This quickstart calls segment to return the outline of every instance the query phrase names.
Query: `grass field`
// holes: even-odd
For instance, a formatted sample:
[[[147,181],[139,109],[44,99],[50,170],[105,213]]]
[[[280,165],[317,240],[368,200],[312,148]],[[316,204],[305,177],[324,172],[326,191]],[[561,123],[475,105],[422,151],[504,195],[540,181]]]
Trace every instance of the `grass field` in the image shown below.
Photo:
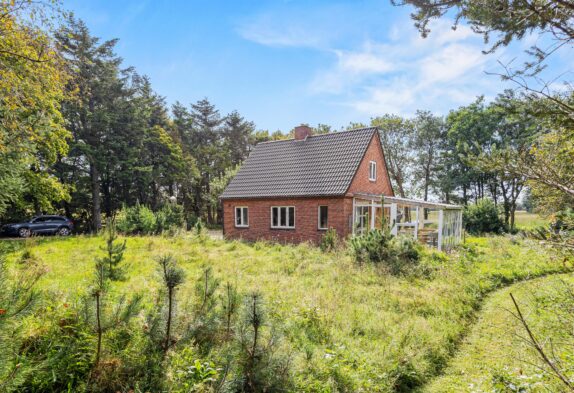
[[[192,297],[192,289],[204,266],[211,265],[217,278],[234,283],[243,294],[257,289],[264,295],[269,313],[282,332],[291,356],[297,390],[322,392],[351,391],[377,392],[408,391],[423,386],[443,370],[473,321],[485,295],[496,289],[518,281],[568,270],[560,263],[556,263],[547,252],[529,241],[502,237],[469,238],[459,252],[449,255],[427,250],[417,274],[404,277],[394,277],[374,266],[357,266],[344,251],[326,254],[308,245],[286,246],[263,243],[250,244],[185,236],[181,237],[131,237],[127,239],[126,263],[129,267],[129,279],[112,284],[115,293],[142,293],[149,308],[158,289],[157,257],[169,253],[176,256],[187,273],[188,280],[178,295],[184,302]],[[78,295],[85,294],[93,281],[93,259],[102,253],[103,239],[96,237],[79,237],[63,239],[54,238],[36,239],[26,242],[3,242],[11,251],[8,257],[9,266],[16,269],[25,249],[47,267],[47,273],[38,284],[52,302],[51,307],[77,302]],[[29,332],[44,321],[46,315],[40,312],[28,317]]]
[[[548,220],[541,216],[535,213],[529,213],[525,211],[517,211],[515,214],[515,224],[518,229],[532,229],[537,227],[542,226],[548,225]]]
[[[509,294],[513,293],[538,340],[544,344],[551,354],[551,345],[555,345],[554,352],[564,359],[572,357],[572,336],[562,336],[569,331],[556,322],[560,318],[548,304],[557,300],[557,291],[565,293],[565,285],[574,285],[574,278],[570,273],[540,278],[516,284],[497,292],[487,299],[478,320],[443,376],[437,379],[423,390],[427,393],[471,392],[560,392],[565,390],[562,384],[543,365],[532,346],[525,341],[526,333],[524,328],[512,314],[515,310]],[[566,365],[570,363],[567,359]]]

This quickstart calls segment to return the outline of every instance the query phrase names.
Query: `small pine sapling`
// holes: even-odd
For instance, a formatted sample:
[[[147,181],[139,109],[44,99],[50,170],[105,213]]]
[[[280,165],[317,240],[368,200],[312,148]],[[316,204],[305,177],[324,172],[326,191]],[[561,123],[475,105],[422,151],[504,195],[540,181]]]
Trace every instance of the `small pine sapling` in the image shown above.
[[[204,233],[205,228],[203,223],[201,219],[198,219],[194,226],[195,233],[198,237],[202,237],[202,236]]]
[[[195,342],[203,352],[207,353],[215,343],[217,338],[217,334],[219,330],[220,320],[217,310],[217,303],[216,292],[219,286],[219,280],[214,277],[212,271],[211,267],[206,267],[197,281],[195,288],[195,295],[196,303],[194,307],[194,319],[191,330],[191,335]]]
[[[122,278],[124,274],[125,267],[121,266],[126,248],[126,240],[122,241],[117,241],[118,237],[115,222],[108,218],[107,221],[104,236],[107,245],[101,249],[107,253],[102,259],[102,264],[108,275],[111,280],[118,280]]]
[[[137,294],[128,300],[124,295],[117,299],[110,299],[110,307],[105,307],[104,300],[106,297],[109,287],[109,275],[107,261],[105,258],[95,258],[95,282],[91,292],[94,299],[95,315],[94,325],[97,338],[95,364],[96,368],[100,362],[102,351],[103,336],[105,332],[111,329],[127,323],[135,316],[139,313],[142,298],[141,294]],[[88,313],[88,320],[90,318]]]
[[[270,392],[289,391],[292,384],[290,369],[290,358],[281,354],[279,338],[275,329],[267,321],[262,296],[258,293],[252,293],[247,297],[244,309],[244,315],[238,329],[238,351],[236,355],[237,363],[236,377],[232,383],[236,391],[247,392]]]
[[[175,291],[185,280],[184,270],[178,267],[172,255],[167,255],[161,257],[158,259],[165,289],[167,305],[165,332],[165,336],[162,344],[162,348],[165,354],[173,344],[172,337],[172,326],[175,316]]]
[[[240,305],[240,296],[236,288],[231,283],[227,282],[225,286],[225,290],[223,295],[221,297],[221,306],[225,332],[224,336],[227,341],[232,337],[232,328],[234,323],[235,315],[236,315]]]

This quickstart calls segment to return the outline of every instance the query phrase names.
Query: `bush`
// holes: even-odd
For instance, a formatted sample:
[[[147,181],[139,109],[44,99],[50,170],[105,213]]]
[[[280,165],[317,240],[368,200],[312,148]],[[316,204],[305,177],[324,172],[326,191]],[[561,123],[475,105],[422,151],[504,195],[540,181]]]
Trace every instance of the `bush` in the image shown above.
[[[184,228],[185,224],[185,215],[184,211],[183,206],[175,204],[165,204],[160,210],[155,213],[156,219],[156,231],[159,233],[166,231],[174,230]]]
[[[132,207],[124,207],[118,214],[116,221],[117,230],[125,234],[150,234],[155,233],[157,225],[157,219],[153,212],[148,208],[137,203]]]
[[[420,260],[420,251],[419,246],[415,239],[405,236],[393,236],[388,229],[382,230],[374,229],[362,236],[358,236],[351,238],[350,243],[351,253],[358,263],[367,263],[384,264],[392,274],[397,274],[404,273],[407,269],[415,266]]]
[[[551,225],[552,229],[556,232],[567,231],[565,232],[574,231],[574,209],[570,208],[562,211],[557,212],[554,216]]]
[[[320,249],[324,252],[328,252],[333,251],[337,248],[339,243],[339,239],[336,230],[332,228],[329,228],[322,237],[320,243]]]
[[[468,232],[473,234],[492,233],[502,233],[504,230],[504,223],[500,218],[496,205],[489,199],[481,199],[475,204],[466,206],[463,212],[463,220],[465,228]]]

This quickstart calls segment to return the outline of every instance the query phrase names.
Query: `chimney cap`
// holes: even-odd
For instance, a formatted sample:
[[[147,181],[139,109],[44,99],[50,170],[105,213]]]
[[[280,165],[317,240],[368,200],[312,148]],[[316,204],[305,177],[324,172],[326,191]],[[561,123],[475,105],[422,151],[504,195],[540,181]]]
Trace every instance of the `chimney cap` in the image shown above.
[[[295,140],[304,140],[308,137],[312,135],[312,128],[310,127],[306,124],[302,124],[294,128],[294,134]]]

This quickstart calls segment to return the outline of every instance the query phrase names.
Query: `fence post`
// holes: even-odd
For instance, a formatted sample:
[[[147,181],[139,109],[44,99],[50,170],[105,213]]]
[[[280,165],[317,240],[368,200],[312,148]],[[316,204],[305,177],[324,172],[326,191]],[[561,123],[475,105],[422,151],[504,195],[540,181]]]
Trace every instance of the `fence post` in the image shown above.
[[[440,209],[442,210],[439,210],[438,231],[438,251],[442,251],[443,228],[444,220],[444,209]]]

